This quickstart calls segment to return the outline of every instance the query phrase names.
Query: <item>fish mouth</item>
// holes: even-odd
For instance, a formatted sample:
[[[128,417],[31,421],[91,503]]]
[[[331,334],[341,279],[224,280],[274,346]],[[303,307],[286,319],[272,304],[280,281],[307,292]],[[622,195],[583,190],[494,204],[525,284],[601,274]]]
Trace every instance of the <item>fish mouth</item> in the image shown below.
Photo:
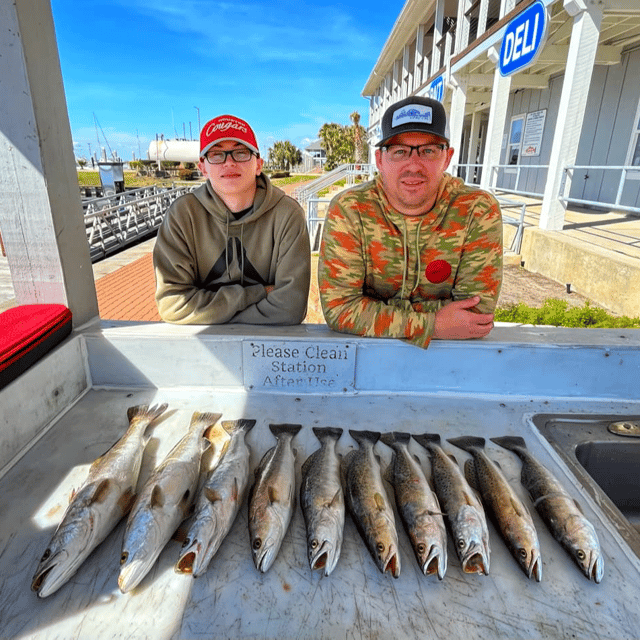
[[[542,565],[540,555],[534,549],[531,553],[531,559],[526,571],[529,578],[535,578],[536,582],[541,582],[542,578]]]
[[[30,588],[40,597],[42,598],[46,597],[55,591],[60,585],[56,584],[57,581],[54,581],[50,584],[45,586],[46,579],[56,567],[56,564],[53,564],[48,567],[38,572],[34,577]]]
[[[40,598],[44,598],[52,594],[65,584],[68,580],[76,571],[81,562],[69,562],[69,557],[63,554],[62,557],[59,553],[48,558],[44,566],[39,567],[32,580],[31,588]]]
[[[135,588],[141,582],[148,572],[155,561],[156,557],[147,557],[142,559],[132,558],[125,552],[122,556],[123,560],[118,580],[118,587],[123,594],[128,592]]]
[[[473,543],[461,559],[461,563],[463,572],[468,574],[472,574],[476,573],[480,574],[489,575],[489,556],[483,550],[479,544]]]
[[[591,552],[589,565],[585,569],[585,574],[588,578],[596,583],[601,583],[604,573],[604,565],[603,558],[599,554],[595,552]]]
[[[312,570],[324,570],[324,576],[329,576],[337,564],[338,557],[335,551],[333,544],[326,539],[322,544],[319,549],[315,550],[313,554],[310,555],[310,565]]]
[[[392,547],[386,561],[383,566],[383,573],[389,572],[393,577],[397,579],[400,575],[400,569],[401,569],[399,556],[396,550]]]
[[[196,552],[192,550],[181,555],[175,567],[176,573],[189,574],[194,574],[194,565],[196,558]]]
[[[180,556],[175,566],[176,573],[189,574],[196,578],[203,574],[206,570],[212,555],[210,544],[206,551],[202,542],[197,539],[193,539],[193,541],[185,543]]]
[[[437,574],[439,581],[443,579],[446,572],[447,565],[446,560],[440,547],[436,545],[432,545],[428,555],[422,565],[422,571],[425,576],[435,574]]]

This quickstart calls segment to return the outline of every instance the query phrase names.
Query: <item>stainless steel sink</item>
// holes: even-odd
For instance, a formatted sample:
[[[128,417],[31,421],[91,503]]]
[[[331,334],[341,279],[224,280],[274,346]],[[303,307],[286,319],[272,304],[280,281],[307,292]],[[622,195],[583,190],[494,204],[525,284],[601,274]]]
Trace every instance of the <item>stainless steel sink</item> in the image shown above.
[[[640,416],[592,415],[564,415],[540,414],[533,417],[533,422],[562,458],[586,490],[599,505],[635,553],[640,557]]]

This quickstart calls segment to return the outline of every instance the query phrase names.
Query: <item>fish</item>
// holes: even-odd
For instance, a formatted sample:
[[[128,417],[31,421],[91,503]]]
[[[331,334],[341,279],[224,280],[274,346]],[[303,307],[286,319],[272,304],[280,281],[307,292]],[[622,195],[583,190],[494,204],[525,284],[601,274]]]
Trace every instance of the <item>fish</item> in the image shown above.
[[[478,489],[489,514],[493,519],[511,553],[527,576],[534,579],[539,583],[542,579],[542,562],[537,532],[532,518],[527,508],[507,481],[498,465],[489,458],[484,448],[485,439],[481,437],[464,436],[447,440],[448,442],[470,453],[474,457],[465,463],[465,474],[470,485]]]
[[[278,554],[295,509],[295,452],[292,445],[293,438],[302,429],[300,424],[270,424],[269,429],[277,440],[277,444],[265,453],[255,472],[255,480],[252,486],[249,499],[249,514],[248,521],[252,556],[256,569],[263,573],[269,570]]]
[[[447,569],[447,533],[439,502],[431,488],[418,459],[408,450],[412,434],[400,432],[384,433],[379,440],[394,450],[393,458],[384,476],[394,488],[396,505],[406,532],[411,542],[417,562],[424,575],[436,574],[441,581],[444,577]]]
[[[521,473],[521,482],[529,494],[536,509],[556,540],[563,546],[587,578],[598,584],[602,581],[604,573],[604,561],[597,534],[592,524],[583,514],[579,505],[566,491],[551,472],[538,461],[529,451],[523,438],[516,436],[490,438],[495,443],[513,452],[520,457],[523,463]]]
[[[432,482],[452,538],[464,573],[475,573],[488,575],[490,568],[490,541],[485,511],[479,498],[465,478],[454,457],[446,453],[441,444],[441,437],[437,434],[420,434],[412,437],[430,453]]]
[[[384,487],[380,462],[374,448],[380,437],[380,432],[349,430],[350,434],[358,444],[358,448],[351,451],[344,456],[341,468],[346,505],[359,532],[376,565],[383,574],[388,572],[395,578],[399,578],[401,567],[397,533],[393,509]]]
[[[195,579],[204,573],[232,526],[239,510],[246,496],[249,479],[249,470],[250,449],[245,440],[246,434],[254,427],[256,420],[240,419],[229,421],[222,421],[221,425],[230,437],[224,441],[223,449],[207,474],[196,501],[194,517],[187,531],[185,540],[178,560],[175,567],[176,572],[192,574]]]
[[[206,438],[208,432],[221,417],[221,413],[193,412],[188,431],[153,472],[141,490],[130,512],[125,529],[118,582],[122,594],[131,591],[142,581],[179,525],[188,515],[198,483],[201,458],[209,444]]]
[[[166,411],[167,403],[155,406],[139,405],[130,407],[127,412],[129,427],[123,436],[104,454],[91,464],[87,477],[83,484],[74,494],[53,536],[38,565],[30,587],[42,599],[54,593],[71,578],[94,549],[104,540],[117,524],[129,511],[133,502],[144,450],[149,438],[145,436],[146,428]]]
[[[345,515],[345,504],[340,472],[340,458],[336,450],[336,445],[343,432],[341,428],[326,427],[314,427],[313,431],[322,446],[309,456],[302,465],[302,477],[300,491],[300,503],[306,526],[308,558],[311,570],[322,570],[325,576],[329,576],[335,568],[339,559],[342,545]]]

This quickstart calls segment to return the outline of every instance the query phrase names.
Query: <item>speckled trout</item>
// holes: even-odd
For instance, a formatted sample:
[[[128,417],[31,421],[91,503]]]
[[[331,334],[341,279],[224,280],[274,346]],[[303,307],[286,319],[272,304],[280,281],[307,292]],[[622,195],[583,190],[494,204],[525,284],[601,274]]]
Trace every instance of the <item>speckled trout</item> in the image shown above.
[[[446,453],[441,444],[441,437],[437,434],[420,434],[412,437],[429,452],[431,463],[431,477],[433,485],[452,537],[463,572],[489,575],[490,563],[490,545],[488,528],[484,509],[480,500],[465,478],[454,457]]]
[[[465,474],[471,486],[478,489],[488,510],[510,551],[528,577],[540,582],[542,578],[542,563],[537,532],[530,513],[508,482],[497,464],[490,459],[484,449],[485,439],[480,437],[464,436],[459,438],[447,439],[450,443],[470,453],[474,457],[465,464]]]
[[[439,502],[428,483],[419,461],[408,449],[412,434],[399,432],[384,433],[379,440],[394,450],[393,458],[384,476],[394,488],[396,505],[406,532],[410,540],[421,571],[426,575],[436,574],[441,581],[444,577],[447,569],[447,538],[446,529]]]
[[[551,472],[538,461],[529,451],[523,438],[514,435],[490,439],[495,443],[517,454],[522,459],[521,481],[532,499],[534,506],[553,535],[567,551],[587,578],[597,583],[601,582],[604,572],[604,562],[597,534],[592,524],[584,516],[579,505],[566,491]]]
[[[149,408],[146,404],[128,408],[129,427],[126,432],[107,452],[92,463],[87,478],[79,490],[75,492],[64,515],[40,561],[33,579],[31,588],[42,598],[49,596],[69,580],[92,551],[103,541],[116,525],[128,512],[133,502],[144,449],[148,440],[145,434],[147,427],[167,409],[167,403]]]
[[[194,517],[188,528],[185,541],[175,568],[177,573],[190,573],[196,578],[204,573],[234,523],[241,505],[244,501],[249,478],[249,469],[250,449],[245,440],[245,435],[255,426],[256,420],[241,419],[230,421],[222,421],[222,427],[230,436],[224,443],[220,456],[214,462],[215,466],[207,471],[205,479],[196,501]]]
[[[292,444],[293,439],[300,430],[302,425],[286,424],[271,424],[269,428],[277,440],[277,444],[265,453],[255,473],[255,481],[252,487],[249,502],[249,533],[253,560],[257,569],[263,573],[269,570],[277,556],[291,520],[295,507],[295,454]]]
[[[314,427],[313,431],[322,446],[309,456],[302,466],[302,478],[300,490],[300,501],[306,527],[308,560],[312,570],[323,570],[325,576],[329,576],[337,564],[341,551],[345,514],[344,496],[340,475],[340,457],[336,450],[337,443],[343,432],[341,428],[328,428]]]
[[[389,572],[395,579],[399,577],[401,568],[396,527],[393,509],[383,484],[380,461],[374,450],[375,445],[380,437],[380,432],[350,430],[350,434],[359,445],[358,449],[349,452],[343,459],[342,467],[343,483],[347,507],[360,534],[381,573]]]
[[[154,471],[146,482],[134,504],[128,519],[124,537],[118,586],[123,593],[127,593],[138,585],[151,568],[180,523],[188,516],[197,487],[202,454],[209,445],[206,439],[207,433],[222,415],[218,413],[204,413],[194,412],[187,434],[176,444],[163,461]]]

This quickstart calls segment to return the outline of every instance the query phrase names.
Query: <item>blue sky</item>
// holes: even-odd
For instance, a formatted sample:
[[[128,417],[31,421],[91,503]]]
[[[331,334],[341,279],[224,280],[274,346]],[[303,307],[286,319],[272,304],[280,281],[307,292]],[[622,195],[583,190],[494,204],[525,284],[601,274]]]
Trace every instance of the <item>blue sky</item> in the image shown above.
[[[275,140],[289,140],[300,148],[315,140],[321,126],[328,121],[349,124],[349,114],[358,110],[366,127],[369,103],[360,94],[404,4],[404,0],[328,0],[314,4],[287,0],[264,1],[170,0],[93,0],[86,5],[75,0],[51,0],[72,134],[77,155],[87,157],[98,145],[94,116],[112,148],[125,160],[146,155],[146,149],[158,133],[168,137],[198,137],[198,109],[201,125],[218,114],[231,113],[247,120],[254,127],[263,156]],[[100,132],[100,146],[106,146]]]

